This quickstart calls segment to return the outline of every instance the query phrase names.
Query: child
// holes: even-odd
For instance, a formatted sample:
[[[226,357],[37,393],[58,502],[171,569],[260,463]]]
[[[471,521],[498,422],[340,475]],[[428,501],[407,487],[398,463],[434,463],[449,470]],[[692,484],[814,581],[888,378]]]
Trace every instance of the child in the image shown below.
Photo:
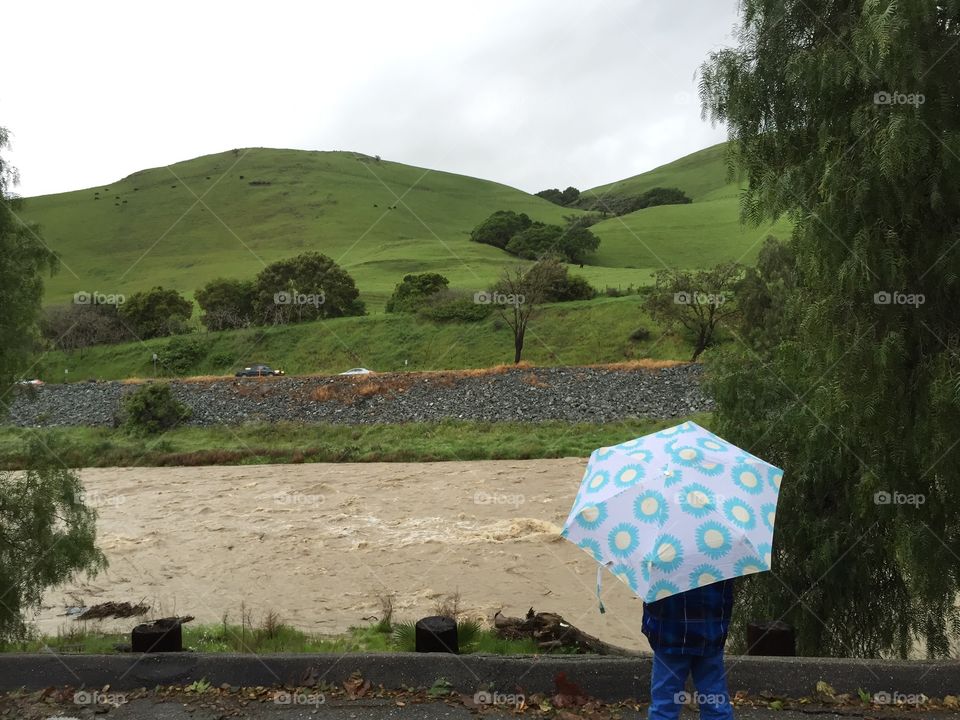
[[[723,650],[728,632],[733,602],[733,580],[725,580],[671,596],[661,600],[644,604],[642,630],[654,651],[649,720],[676,720],[686,699],[685,686],[688,675],[692,675],[697,692],[701,720],[734,720],[727,690]]]

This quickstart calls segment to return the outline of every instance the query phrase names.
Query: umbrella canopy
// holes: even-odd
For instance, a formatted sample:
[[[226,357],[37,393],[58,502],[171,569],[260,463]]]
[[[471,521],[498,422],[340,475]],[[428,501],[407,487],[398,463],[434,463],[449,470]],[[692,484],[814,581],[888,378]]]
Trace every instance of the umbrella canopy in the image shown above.
[[[592,453],[576,498],[561,534],[584,550],[648,602],[715,582],[770,569],[775,513],[783,471],[737,447],[691,421],[611,447],[599,448]]]

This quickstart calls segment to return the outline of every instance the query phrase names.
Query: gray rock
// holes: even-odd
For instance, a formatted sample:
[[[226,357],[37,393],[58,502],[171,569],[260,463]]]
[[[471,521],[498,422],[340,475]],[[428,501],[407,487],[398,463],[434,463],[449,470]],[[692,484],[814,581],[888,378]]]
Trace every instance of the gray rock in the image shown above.
[[[223,424],[234,425],[252,421],[360,424],[378,424],[449,419],[536,422],[545,420],[607,422],[631,418],[674,418],[712,409],[712,401],[701,388],[702,366],[683,365],[656,370],[636,370],[593,368],[561,368],[514,369],[495,374],[440,379],[429,374],[384,374],[361,379],[335,377],[292,377],[194,382],[169,381],[173,395],[192,409],[191,424],[201,426]],[[109,381],[105,383],[50,384],[34,388],[18,388],[5,423],[23,427],[86,426],[111,426],[119,415],[122,397],[139,386]],[[359,384],[387,382],[388,387],[378,394],[359,396],[351,389]],[[318,389],[329,386],[340,389],[341,399],[313,400]]]

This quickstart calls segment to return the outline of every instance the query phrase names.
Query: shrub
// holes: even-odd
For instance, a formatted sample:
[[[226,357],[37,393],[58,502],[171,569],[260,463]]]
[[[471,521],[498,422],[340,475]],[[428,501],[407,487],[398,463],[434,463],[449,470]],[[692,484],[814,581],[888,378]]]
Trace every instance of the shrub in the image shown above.
[[[693,202],[683,191],[677,188],[669,188],[655,187],[640,195],[634,196],[611,195],[593,199],[586,203],[585,209],[597,211],[618,216],[626,214],[650,207],[672,204],[687,204]]]
[[[209,363],[213,368],[218,369],[228,368],[234,365],[237,359],[234,354],[222,351],[213,354],[209,358]]]
[[[385,311],[389,313],[402,312],[413,312],[429,297],[447,288],[449,283],[448,278],[436,273],[423,273],[421,274],[409,274],[404,277],[401,283],[396,286],[386,305]]]
[[[647,328],[641,327],[635,330],[631,333],[629,337],[630,341],[635,342],[640,342],[649,340],[651,335],[650,331]]]
[[[477,322],[486,319],[492,310],[492,305],[488,304],[477,303],[473,295],[462,291],[454,291],[446,290],[434,294],[426,302],[419,313],[421,317],[438,322]]]
[[[169,335],[185,332],[189,327],[189,321],[193,308],[192,303],[175,290],[162,288],[158,286],[150,290],[133,293],[118,309],[119,315],[133,330],[139,339],[144,339]]]
[[[513,236],[531,226],[533,221],[524,213],[518,214],[512,211],[497,211],[473,229],[470,236],[471,241],[485,244],[504,249]]]
[[[204,355],[205,349],[204,344],[197,338],[177,337],[171,340],[158,353],[158,361],[163,369],[173,375],[183,375],[188,373]]]
[[[213,331],[250,326],[254,318],[255,284],[250,280],[235,280],[219,278],[207,283],[195,293],[195,298],[203,313],[201,320],[208,330]]]
[[[528,274],[531,280],[536,279],[538,284],[543,288],[543,302],[561,302],[579,300],[589,300],[596,296],[596,291],[583,276],[570,275],[568,269],[561,259],[550,257],[539,262],[529,269]]]
[[[139,388],[125,397],[122,404],[123,425],[131,434],[142,435],[154,434],[171,429],[187,421],[192,413],[191,409],[174,398],[168,384],[150,384]]]

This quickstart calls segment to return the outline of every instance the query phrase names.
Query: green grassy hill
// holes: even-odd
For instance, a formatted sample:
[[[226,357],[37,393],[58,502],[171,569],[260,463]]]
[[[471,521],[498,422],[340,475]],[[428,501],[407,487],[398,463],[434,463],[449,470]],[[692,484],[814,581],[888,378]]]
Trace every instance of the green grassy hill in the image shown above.
[[[26,199],[22,215],[41,224],[45,239],[62,256],[62,270],[47,282],[46,304],[69,302],[76,290],[126,294],[160,284],[190,294],[214,277],[252,277],[266,264],[310,249],[330,255],[353,275],[370,310],[376,313],[405,273],[431,271],[445,274],[454,288],[485,288],[514,258],[502,251],[468,241],[469,230],[497,209],[516,210],[541,221],[558,223],[573,211],[499,183],[395,163],[347,152],[253,149],[215,154],[139,173],[101,187]],[[728,259],[751,259],[767,231],[739,228],[735,184],[726,183],[723,146],[716,146],[643,174],[586,193],[638,193],[656,185],[680,187],[695,199],[693,205],[652,208],[601,223],[593,228],[602,239],[600,252],[579,272],[598,288],[647,284],[652,272],[664,266],[696,266]]]
[[[497,276],[507,256],[495,248],[470,242],[467,235],[474,226],[498,208],[520,211],[545,222],[560,222],[569,211],[523,192],[498,183],[384,161],[345,152],[252,149],[206,156],[162,168],[143,171],[101,187],[25,200],[24,216],[41,224],[46,241],[63,256],[63,268],[48,284],[46,303],[67,302],[77,290],[126,293],[160,284],[190,293],[216,276],[252,277],[266,264],[310,249],[330,255],[353,274],[364,297],[376,310],[406,272],[437,271],[447,275],[454,286],[481,289]]]
[[[691,154],[670,163],[641,174],[587,190],[582,193],[588,200],[596,196],[613,195],[639,195],[653,187],[677,187],[683,190],[695,201],[701,200],[721,189],[732,190],[734,195],[739,184],[729,181],[726,160],[726,144],[721,143]]]
[[[587,199],[609,195],[638,195],[654,187],[678,187],[694,200],[692,204],[653,207],[604,221],[590,228],[602,240],[599,252],[592,260],[597,266],[642,268],[652,271],[665,267],[703,267],[729,260],[749,263],[754,261],[764,239],[771,234],[784,239],[790,234],[791,225],[785,221],[759,227],[742,226],[739,221],[741,183],[729,178],[726,160],[726,144],[719,144],[642,174],[585,191],[582,195]]]

